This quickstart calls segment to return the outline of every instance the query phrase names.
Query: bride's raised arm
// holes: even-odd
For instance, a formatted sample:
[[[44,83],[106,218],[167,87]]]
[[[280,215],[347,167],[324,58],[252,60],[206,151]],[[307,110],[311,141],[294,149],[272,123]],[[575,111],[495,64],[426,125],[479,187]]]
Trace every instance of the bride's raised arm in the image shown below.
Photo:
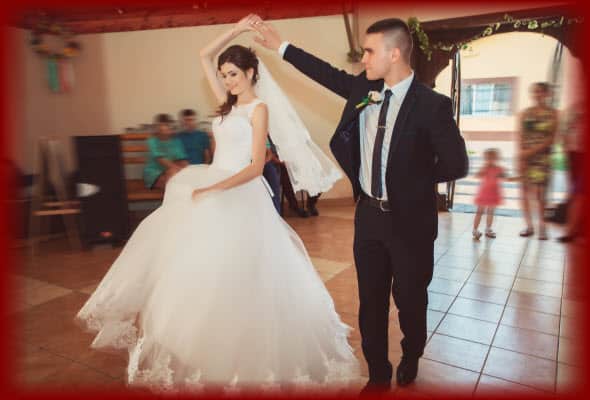
[[[233,28],[227,31],[215,39],[200,51],[200,59],[208,82],[217,100],[218,104],[223,104],[227,98],[227,93],[223,85],[217,75],[217,68],[215,62],[215,58],[220,52],[229,42],[240,34],[247,31],[252,30],[251,24],[254,20],[255,16],[254,14],[250,14],[235,24]]]

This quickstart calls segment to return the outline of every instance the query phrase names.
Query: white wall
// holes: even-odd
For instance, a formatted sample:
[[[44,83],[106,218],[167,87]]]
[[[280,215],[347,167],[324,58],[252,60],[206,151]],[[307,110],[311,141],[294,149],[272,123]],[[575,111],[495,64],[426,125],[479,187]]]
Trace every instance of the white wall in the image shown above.
[[[14,146],[12,157],[24,172],[32,172],[34,162],[37,139],[43,136],[58,138],[64,141],[66,149],[66,164],[69,169],[74,168],[74,163],[70,137],[77,135],[103,134],[109,132],[109,121],[107,104],[109,100],[106,90],[107,87],[103,64],[102,36],[98,35],[83,35],[79,38],[82,48],[80,55],[72,60],[75,77],[75,83],[70,93],[54,93],[49,90],[46,60],[34,53],[28,43],[29,32],[19,29],[8,29],[12,46],[15,48],[12,75],[15,82],[10,95],[18,106],[14,112],[15,125],[10,133]]]

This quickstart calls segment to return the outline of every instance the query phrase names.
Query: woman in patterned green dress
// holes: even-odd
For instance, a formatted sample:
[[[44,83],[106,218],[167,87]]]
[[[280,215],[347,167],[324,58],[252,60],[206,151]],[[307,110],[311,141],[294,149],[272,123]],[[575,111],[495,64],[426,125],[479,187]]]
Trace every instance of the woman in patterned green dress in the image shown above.
[[[539,240],[547,240],[547,235],[544,220],[544,211],[546,203],[546,190],[550,179],[551,167],[550,157],[557,127],[557,111],[548,105],[552,93],[548,83],[540,82],[532,84],[530,92],[534,105],[524,110],[521,114],[519,120],[519,131],[517,136],[519,169],[522,180],[522,204],[523,214],[527,227],[520,232],[520,236],[527,237],[534,234],[531,211],[531,198],[535,198],[537,205],[539,229]]]

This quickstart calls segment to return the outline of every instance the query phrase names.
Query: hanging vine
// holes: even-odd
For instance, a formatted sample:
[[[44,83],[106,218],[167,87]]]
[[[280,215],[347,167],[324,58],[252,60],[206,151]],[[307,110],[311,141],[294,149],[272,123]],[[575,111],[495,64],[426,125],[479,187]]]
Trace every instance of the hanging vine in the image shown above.
[[[431,44],[427,34],[422,28],[419,20],[415,17],[410,17],[407,22],[411,32],[414,33],[418,41],[418,46],[430,62],[433,50],[441,50],[450,52],[454,49],[463,50],[468,48],[471,42],[496,33],[503,24],[512,24],[515,29],[521,29],[525,28],[531,31],[538,31],[542,33],[544,29],[551,27],[557,28],[574,23],[581,23],[584,21],[583,17],[569,18],[562,16],[546,21],[539,22],[538,20],[529,18],[516,19],[508,14],[504,14],[503,20],[488,25],[479,33],[468,39],[453,43],[445,43],[439,42]]]

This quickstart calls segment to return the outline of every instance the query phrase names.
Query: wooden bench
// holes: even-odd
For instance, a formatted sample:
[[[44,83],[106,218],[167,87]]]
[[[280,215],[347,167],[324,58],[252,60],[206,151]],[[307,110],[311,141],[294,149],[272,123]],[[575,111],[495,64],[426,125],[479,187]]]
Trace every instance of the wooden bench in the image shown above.
[[[146,155],[149,150],[146,141],[153,133],[125,133],[120,135],[122,146],[122,155],[124,165],[131,165],[142,166],[146,163],[147,159]],[[127,176],[126,181],[128,202],[159,201],[163,200],[164,191],[159,189],[149,189],[145,187],[142,177],[133,177]]]
[[[158,189],[148,189],[145,187],[143,179],[126,179],[127,193],[127,198],[129,202],[146,201],[151,201],[162,200],[163,196],[163,191]]]

